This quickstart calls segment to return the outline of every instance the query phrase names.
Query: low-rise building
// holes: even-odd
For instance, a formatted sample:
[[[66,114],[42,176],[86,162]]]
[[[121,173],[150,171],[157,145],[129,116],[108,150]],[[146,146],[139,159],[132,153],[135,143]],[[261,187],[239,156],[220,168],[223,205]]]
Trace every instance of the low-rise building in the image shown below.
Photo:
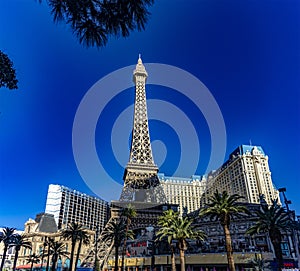
[[[18,269],[29,269],[31,264],[28,264],[28,260],[29,256],[33,254],[40,255],[41,262],[35,265],[35,267],[43,268],[43,270],[46,270],[47,262],[48,262],[47,251],[49,247],[49,242],[50,238],[56,241],[61,241],[65,244],[66,252],[70,253],[71,249],[71,241],[62,239],[61,232],[57,228],[55,220],[53,214],[42,213],[37,215],[35,219],[29,219],[25,224],[24,233],[27,237],[27,240],[31,242],[32,246],[32,249],[22,247],[19,253],[19,256],[17,264]],[[70,263],[69,256],[65,256],[61,255],[57,263],[57,270],[68,270]],[[90,245],[83,245],[79,257],[79,265],[87,253]],[[88,232],[90,235],[91,244],[94,242],[94,231],[89,230]],[[49,259],[51,267],[51,256]],[[77,250],[77,245],[75,249]]]

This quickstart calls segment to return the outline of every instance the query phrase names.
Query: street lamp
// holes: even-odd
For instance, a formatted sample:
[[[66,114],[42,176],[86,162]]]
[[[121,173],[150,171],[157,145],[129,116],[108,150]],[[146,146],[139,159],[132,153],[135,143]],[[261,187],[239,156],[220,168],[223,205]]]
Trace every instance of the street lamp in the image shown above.
[[[298,268],[300,267],[300,258],[298,244],[298,237],[296,235],[294,228],[292,228],[292,235],[294,247],[295,252],[297,260]],[[289,216],[292,221],[294,221],[294,217],[293,217],[291,212],[289,208],[289,204],[293,203],[291,201],[287,199],[286,194],[285,196],[286,189],[285,187],[277,189],[281,193],[282,193],[284,200],[285,205]]]

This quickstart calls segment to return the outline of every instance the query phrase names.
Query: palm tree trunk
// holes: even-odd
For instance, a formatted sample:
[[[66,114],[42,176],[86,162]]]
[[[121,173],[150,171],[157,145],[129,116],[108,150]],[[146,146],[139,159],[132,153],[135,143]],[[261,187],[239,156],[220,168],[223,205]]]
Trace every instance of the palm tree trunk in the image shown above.
[[[171,261],[172,271],[176,271],[176,268],[175,255],[174,247],[171,245]]]
[[[77,269],[78,262],[81,248],[82,246],[82,236],[79,241],[78,248],[77,249],[77,253],[75,261],[75,269],[74,270],[76,271]]]
[[[115,245],[115,270],[113,271],[118,271],[118,255],[119,257],[118,253],[118,249],[119,247],[116,243]]]
[[[231,233],[230,235],[229,225],[226,224],[226,222],[223,226],[224,233],[225,237],[225,243],[227,254],[227,259],[230,271],[235,271],[235,267],[233,255],[231,239]]]
[[[180,248],[179,253],[180,251],[180,259],[181,271],[185,271],[185,253],[183,248]]]
[[[122,249],[122,256],[121,267],[121,271],[124,271],[124,263],[125,259],[126,247],[126,239],[125,237],[124,242]]]
[[[50,270],[49,269],[50,261],[50,241],[48,241],[48,247],[47,254],[47,258],[46,271]]]
[[[43,249],[41,260],[40,270],[42,271],[43,267],[44,253],[44,246]]]
[[[16,248],[16,249],[13,265],[13,271],[15,271],[16,270],[16,266],[19,253],[19,249]]]
[[[129,220],[127,219],[126,227],[126,231],[125,235],[126,237],[124,239],[122,251],[122,258],[121,267],[121,271],[124,271],[124,262],[125,258],[126,246],[127,236],[129,228]]]
[[[8,245],[5,245],[4,248],[2,257],[1,266],[0,270],[2,271],[3,269],[6,258],[7,251],[8,247]]]
[[[74,253],[75,249],[76,241],[72,240],[71,244],[71,248],[70,261],[70,266],[69,271],[73,271],[73,265],[74,257]]]
[[[48,240],[47,243],[48,247],[47,252],[48,253],[47,258],[46,271],[49,271],[50,261],[50,241],[52,240]]]
[[[46,248],[47,244],[47,238],[45,235],[45,237],[42,249],[42,255],[41,260],[40,271],[42,271],[43,269],[43,263],[45,255]],[[45,270],[46,271],[47,271],[47,269]]]
[[[271,239],[272,244],[273,244],[275,255],[278,265],[278,270],[282,270],[283,266],[283,259],[281,247],[281,242],[277,242]]]
[[[56,254],[55,253],[52,257],[52,262],[51,271],[55,271],[56,270],[56,266],[58,255]]]
[[[31,263],[30,271],[32,271],[33,267],[33,260]]]

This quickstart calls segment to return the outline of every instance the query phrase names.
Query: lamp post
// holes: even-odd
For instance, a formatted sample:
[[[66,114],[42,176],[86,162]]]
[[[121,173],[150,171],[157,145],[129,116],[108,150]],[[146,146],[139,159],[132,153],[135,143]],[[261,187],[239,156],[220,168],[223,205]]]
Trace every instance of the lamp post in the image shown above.
[[[294,228],[292,228],[292,237],[294,246],[294,250],[296,255],[298,268],[300,267],[300,259],[298,243],[298,239],[295,232]],[[277,189],[281,193],[282,193],[284,200],[285,205],[288,213],[291,220],[294,221],[294,217],[293,217],[291,212],[289,208],[289,204],[293,203],[291,201],[287,199],[286,194],[285,196],[286,189],[285,187]]]

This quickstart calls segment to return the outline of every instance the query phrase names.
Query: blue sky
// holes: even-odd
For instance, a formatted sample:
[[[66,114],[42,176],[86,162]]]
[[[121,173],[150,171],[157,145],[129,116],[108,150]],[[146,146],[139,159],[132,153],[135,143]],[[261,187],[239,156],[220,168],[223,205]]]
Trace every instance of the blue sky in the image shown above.
[[[233,1],[198,0],[184,1],[157,1],[151,9],[152,14],[145,31],[132,33],[129,38],[111,39],[104,49],[82,48],[68,27],[62,24],[54,24],[47,5],[25,0],[1,0],[0,17],[0,48],[13,59],[19,80],[19,90],[12,91],[0,89],[0,180],[1,187],[0,208],[0,225],[21,228],[29,217],[34,218],[37,213],[44,211],[48,184],[57,183],[92,195],[99,194],[89,187],[89,182],[81,177],[74,159],[72,144],[72,130],[76,112],[83,98],[97,81],[103,77],[121,68],[136,64],[140,52],[145,63],[161,63],[177,67],[191,74],[203,83],[213,96],[222,114],[226,129],[226,158],[238,145],[245,144],[261,145],[268,156],[273,181],[277,187],[286,187],[288,197],[293,203],[290,207],[300,213],[299,181],[300,77],[300,1]],[[155,114],[166,115],[174,106],[184,112],[189,122],[178,123],[184,134],[175,130],[174,125],[157,116],[150,121],[151,137],[154,142],[154,157],[162,172],[169,176],[175,173],[183,178],[195,174],[202,175],[206,172],[212,146],[212,140],[206,117],[197,110],[197,102],[189,100],[179,92],[166,86],[147,85],[148,110]],[[129,106],[133,103],[133,88],[121,91],[106,104],[98,120],[95,135],[95,142],[98,156],[106,173],[92,177],[99,180],[99,190],[102,197],[119,199],[119,191],[105,196],[105,179],[112,178],[121,184],[126,159],[129,155],[130,130],[132,123]],[[192,145],[194,129],[200,148],[200,158],[192,151],[198,146]],[[190,158],[179,161],[184,147],[191,149]],[[154,100],[164,101],[159,112]],[[183,92],[189,92],[191,88],[188,81]],[[189,171],[190,165],[196,163],[195,172]],[[112,147],[118,153],[119,160],[113,156]],[[131,72],[125,85],[132,84]],[[121,132],[112,130],[116,122]],[[99,104],[102,100],[100,89]]]

